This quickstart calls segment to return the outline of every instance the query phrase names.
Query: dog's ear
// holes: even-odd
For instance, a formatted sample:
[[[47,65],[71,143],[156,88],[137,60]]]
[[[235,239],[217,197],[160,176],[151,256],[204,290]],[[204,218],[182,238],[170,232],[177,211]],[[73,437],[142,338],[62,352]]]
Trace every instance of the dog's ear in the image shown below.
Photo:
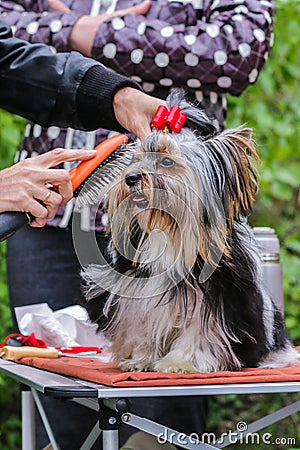
[[[232,226],[235,219],[236,221],[240,216],[244,216],[248,214],[252,208],[258,189],[258,173],[257,168],[259,164],[259,158],[255,148],[256,146],[252,138],[252,130],[248,128],[238,128],[234,129],[228,129],[206,141],[206,143],[214,153],[214,158],[218,165],[222,174],[222,192],[220,192],[226,216]]]
[[[258,189],[258,174],[257,167],[259,164],[259,158],[255,147],[255,143],[252,139],[252,130],[248,128],[237,128],[239,129],[228,130],[225,135],[229,145],[229,152],[231,156],[232,166],[231,178],[229,175],[229,187],[233,201],[232,210],[232,220],[240,215],[246,215],[252,208]]]

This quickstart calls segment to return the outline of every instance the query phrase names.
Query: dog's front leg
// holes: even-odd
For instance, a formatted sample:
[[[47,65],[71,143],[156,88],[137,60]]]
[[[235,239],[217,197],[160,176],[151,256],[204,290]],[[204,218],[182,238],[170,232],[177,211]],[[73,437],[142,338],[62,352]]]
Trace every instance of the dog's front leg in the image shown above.
[[[124,371],[153,371],[154,369],[153,365],[154,357],[153,351],[147,343],[141,344],[140,342],[137,346],[132,346],[129,352],[127,351],[125,357],[123,349],[115,350],[115,360],[120,369]],[[128,351],[128,346],[126,346],[126,347]]]
[[[169,352],[154,364],[154,371],[181,373],[207,373],[226,369],[226,364],[227,356],[224,352],[224,348],[217,339],[214,343],[211,342],[199,334],[199,328],[193,320],[188,327],[186,327],[173,343]]]

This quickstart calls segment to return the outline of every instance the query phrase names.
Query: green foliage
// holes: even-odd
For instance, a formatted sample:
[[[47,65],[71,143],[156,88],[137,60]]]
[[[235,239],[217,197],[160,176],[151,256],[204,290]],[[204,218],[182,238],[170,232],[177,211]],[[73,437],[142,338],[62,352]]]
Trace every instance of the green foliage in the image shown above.
[[[19,388],[17,383],[7,377],[0,375],[0,446],[1,450],[17,450],[21,448],[21,426],[19,416]],[[25,122],[20,118],[2,111],[0,111],[0,167],[3,168],[10,166],[13,162],[14,155],[22,136]],[[0,244],[0,321],[1,325],[0,330],[0,343],[12,330],[12,323],[8,299],[8,295],[6,279],[6,268],[5,259],[6,247],[5,242]]]
[[[261,173],[260,194],[250,224],[257,226],[269,226],[275,228],[281,243],[281,261],[283,266],[284,282],[286,324],[295,343],[300,346],[300,309],[299,305],[300,293],[300,215],[299,211],[300,193],[300,99],[299,93],[300,79],[299,63],[300,59],[300,37],[299,28],[300,6],[299,0],[277,0],[277,8],[275,28],[275,43],[269,59],[257,82],[246,90],[240,98],[228,98],[228,126],[236,126],[244,123],[253,128],[255,138],[258,143],[261,160]],[[239,419],[248,423],[289,403],[287,394],[243,396],[235,395],[210,398],[210,410],[209,429],[219,434],[229,428],[233,429]],[[16,383],[0,377],[1,400],[0,405],[0,450],[20,449],[20,426],[17,416],[17,388]],[[12,161],[14,151],[21,137],[24,122],[20,119],[5,113],[0,112],[0,159],[2,167],[9,165]],[[11,325],[6,288],[4,259],[5,245],[0,247],[1,256],[0,267],[0,319],[1,323],[0,338],[10,333]],[[297,437],[296,447],[300,448],[300,428],[299,417],[294,416],[270,427],[266,430],[278,437]],[[251,450],[264,449],[262,445],[250,445]],[[287,447],[277,445],[276,450],[287,449]],[[245,444],[233,448],[244,449]]]
[[[300,39],[299,28],[300,6],[299,0],[278,1],[275,26],[275,39],[274,46],[268,61],[255,85],[248,88],[240,98],[228,98],[228,126],[235,126],[244,123],[253,129],[261,161],[260,194],[250,221],[253,226],[270,226],[276,230],[281,244],[281,262],[283,267],[286,325],[295,344],[300,345],[300,207],[300,97],[299,93],[300,77],[299,65],[300,55]],[[210,399],[210,415],[209,428],[219,435],[227,429],[234,430],[237,422],[242,420],[248,423],[261,417],[296,400],[296,396],[284,394],[272,394],[260,396],[231,396],[215,397]],[[259,432],[269,432],[275,437],[296,437],[296,447],[300,448],[300,416],[295,415]],[[251,450],[269,449],[271,445],[250,445]],[[247,449],[245,444],[239,444],[228,448]],[[276,445],[277,450],[288,449],[286,445]]]
[[[0,380],[1,403],[0,416],[0,446],[1,450],[16,450],[21,449],[21,424],[19,416],[20,416],[20,397],[18,384],[8,377],[1,375]]]
[[[240,98],[229,98],[228,125],[233,126],[244,122],[253,129],[261,160],[260,174],[261,172],[260,194],[250,221],[254,226],[269,226],[275,228],[281,243],[281,261],[283,266],[286,322],[295,343],[300,345],[300,327],[298,326],[300,318],[299,297],[300,289],[299,285],[300,263],[300,216],[299,212],[300,200],[300,106],[299,86],[300,80],[299,62],[300,58],[300,43],[299,24],[300,4],[298,0],[278,1],[275,25],[275,36],[274,47],[268,60],[257,82],[245,91]]]
[[[13,163],[13,159],[17,148],[21,141],[25,125],[25,120],[19,117],[20,116],[15,116],[1,110],[0,113],[0,168],[4,168],[9,166]]]
[[[210,397],[208,427],[210,431],[216,433],[217,437],[230,430],[234,433],[239,422],[244,422],[249,426],[252,422],[261,418],[266,414],[270,414],[281,408],[288,406],[299,399],[299,394],[284,394],[240,395],[233,395]],[[253,444],[249,438],[248,443],[242,441],[228,447],[237,450],[268,450],[272,449],[281,450],[293,450],[286,446],[286,442],[294,442],[287,439],[294,438],[295,442],[294,450],[300,450],[300,440],[299,419],[296,414],[269,426],[258,432],[254,436]],[[275,438],[278,445],[271,445],[267,442],[275,442]],[[266,434],[273,435],[271,437]],[[282,441],[282,445],[278,444]]]

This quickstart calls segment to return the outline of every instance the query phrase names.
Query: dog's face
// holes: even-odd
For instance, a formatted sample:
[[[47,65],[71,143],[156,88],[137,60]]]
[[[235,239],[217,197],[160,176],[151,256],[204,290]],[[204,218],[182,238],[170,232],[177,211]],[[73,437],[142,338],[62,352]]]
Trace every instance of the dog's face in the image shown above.
[[[188,128],[184,128],[180,133],[168,133],[153,131],[143,145],[137,142],[134,161],[123,173],[108,195],[108,210],[113,241],[118,250],[136,262],[141,261],[141,242],[147,239],[151,241],[152,249],[158,247],[153,253],[153,258],[162,253],[162,247],[165,253],[164,265],[172,263],[178,258],[187,270],[192,268],[198,255],[206,262],[217,265],[223,252],[230,254],[230,245],[228,239],[234,222],[244,215],[251,209],[257,189],[256,170],[252,159],[258,159],[251,138],[251,130],[245,129],[229,130],[207,138],[197,135]]]
[[[170,237],[174,235],[176,228],[180,223],[181,227],[187,219],[187,207],[195,211],[199,209],[197,195],[199,188],[194,170],[188,165],[177,144],[168,134],[160,133],[155,133],[147,141],[144,147],[137,146],[133,163],[124,171],[121,178],[109,196],[109,205],[111,216],[115,213],[116,209],[124,202],[124,207],[132,211],[141,229],[146,233],[150,233],[154,230],[160,230],[168,233]],[[133,219],[127,215],[122,218],[126,221]]]

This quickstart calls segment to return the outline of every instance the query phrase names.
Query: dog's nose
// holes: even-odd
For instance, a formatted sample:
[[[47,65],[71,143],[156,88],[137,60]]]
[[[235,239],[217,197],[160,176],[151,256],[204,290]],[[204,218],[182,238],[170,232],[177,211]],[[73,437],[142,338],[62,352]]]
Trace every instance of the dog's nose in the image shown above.
[[[141,178],[141,174],[139,173],[131,173],[127,175],[126,174],[125,179],[127,186],[132,187],[137,184],[137,183]]]

